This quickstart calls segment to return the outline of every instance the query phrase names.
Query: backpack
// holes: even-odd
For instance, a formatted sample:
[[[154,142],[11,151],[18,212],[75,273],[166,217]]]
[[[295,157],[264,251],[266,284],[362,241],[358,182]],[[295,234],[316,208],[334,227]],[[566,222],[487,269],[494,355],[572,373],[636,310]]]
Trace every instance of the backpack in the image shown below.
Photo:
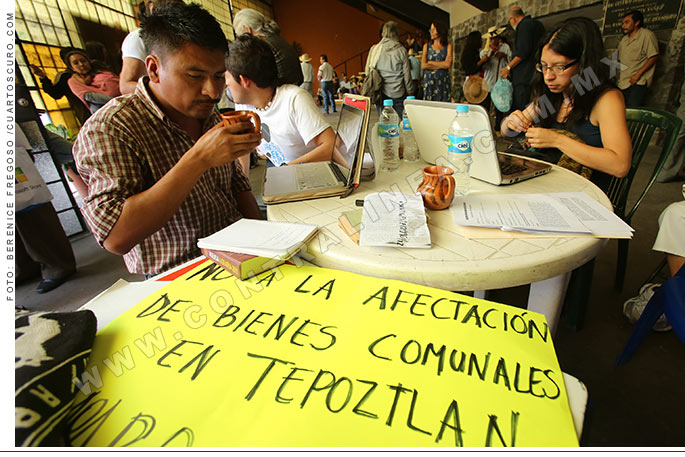
[[[369,97],[372,104],[380,105],[381,101],[382,85],[383,81],[381,76],[375,66],[370,68],[361,88],[361,95]]]
[[[380,43],[375,45],[370,50],[367,65],[368,68],[366,77],[361,88],[360,95],[369,97],[372,104],[380,105],[382,101],[382,89],[383,81],[381,76],[376,67],[382,51],[382,45]]]

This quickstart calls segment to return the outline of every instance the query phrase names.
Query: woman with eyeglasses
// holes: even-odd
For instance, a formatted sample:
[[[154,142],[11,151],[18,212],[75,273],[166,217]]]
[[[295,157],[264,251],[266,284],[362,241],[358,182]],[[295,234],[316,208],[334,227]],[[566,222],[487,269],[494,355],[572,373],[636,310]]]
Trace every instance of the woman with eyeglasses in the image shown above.
[[[599,27],[591,20],[586,18],[571,18],[558,25],[544,36],[540,43],[537,55],[537,71],[532,83],[532,102],[522,111],[518,110],[511,113],[502,123],[502,133],[511,137],[523,132],[530,147],[544,153],[547,161],[556,163],[563,155],[590,169],[592,181],[606,191],[612,176],[623,177],[629,172],[632,155],[632,146],[626,122],[624,98],[610,78],[613,62],[607,59]]]

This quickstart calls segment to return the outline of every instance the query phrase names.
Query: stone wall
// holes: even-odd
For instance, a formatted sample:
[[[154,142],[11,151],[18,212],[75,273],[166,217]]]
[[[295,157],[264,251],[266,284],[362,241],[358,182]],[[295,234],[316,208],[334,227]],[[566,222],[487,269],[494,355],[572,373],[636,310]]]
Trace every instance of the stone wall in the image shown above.
[[[685,15],[682,16],[675,29],[657,32],[660,50],[660,58],[657,64],[654,80],[648,98],[648,105],[653,107],[675,112],[679,100],[680,86],[684,79],[683,72],[685,57]],[[450,41],[453,46],[453,62],[451,71],[452,81],[452,96],[455,101],[461,101],[461,88],[465,76],[461,68],[460,58],[466,35],[474,30],[485,33],[489,27],[506,25],[507,12],[511,5],[507,5],[501,8],[475,16],[451,28],[450,33]],[[527,14],[544,21],[544,16],[597,4],[598,0],[522,0],[516,2],[523,10]],[[607,49],[615,48],[620,37],[608,37],[606,41]],[[514,30],[509,26],[504,35],[508,42],[513,45],[514,39]],[[592,18],[601,26],[601,18]]]

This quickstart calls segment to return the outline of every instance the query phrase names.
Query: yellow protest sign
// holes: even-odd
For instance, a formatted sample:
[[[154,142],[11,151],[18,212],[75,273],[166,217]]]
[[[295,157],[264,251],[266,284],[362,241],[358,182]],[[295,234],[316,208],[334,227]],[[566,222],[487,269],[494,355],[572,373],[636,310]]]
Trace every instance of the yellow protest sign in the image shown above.
[[[523,310],[428,287],[322,268],[285,265],[246,281],[238,280],[208,261],[153,294],[102,329],[97,336],[85,376],[77,383],[81,390],[66,418],[69,428],[69,444],[79,446],[431,446],[576,446],[577,441],[561,373],[544,316]]]

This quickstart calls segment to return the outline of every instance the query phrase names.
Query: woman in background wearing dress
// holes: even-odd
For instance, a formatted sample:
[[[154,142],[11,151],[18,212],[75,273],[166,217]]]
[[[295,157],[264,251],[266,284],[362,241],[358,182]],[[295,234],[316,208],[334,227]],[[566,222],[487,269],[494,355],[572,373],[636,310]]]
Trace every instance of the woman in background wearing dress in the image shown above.
[[[450,82],[449,69],[452,63],[452,45],[447,43],[447,26],[438,22],[432,22],[430,29],[430,41],[424,45],[421,60],[421,67],[424,71],[423,88],[423,99],[437,101],[450,101]]]

